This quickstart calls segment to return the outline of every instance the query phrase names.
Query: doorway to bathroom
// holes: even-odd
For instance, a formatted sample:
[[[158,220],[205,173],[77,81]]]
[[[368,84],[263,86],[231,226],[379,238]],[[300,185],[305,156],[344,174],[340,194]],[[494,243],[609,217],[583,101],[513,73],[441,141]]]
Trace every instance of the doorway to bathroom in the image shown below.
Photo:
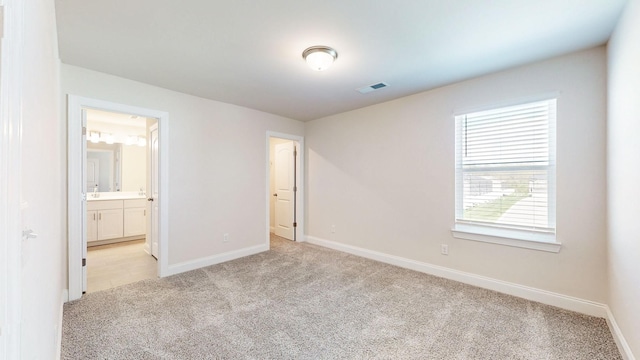
[[[69,95],[68,102],[69,190],[69,300],[78,299],[85,292],[97,291],[152,277],[162,276],[166,271],[166,228],[160,220],[166,212],[167,201],[166,162],[166,129],[168,113]]]
[[[157,131],[157,119],[87,108],[83,109],[86,116],[86,146],[85,159],[87,199],[86,242],[86,286],[83,291],[89,293],[143,280],[157,277],[157,241],[154,241],[153,214],[158,212],[153,205],[153,184],[157,184],[152,159],[157,158],[152,133]]]

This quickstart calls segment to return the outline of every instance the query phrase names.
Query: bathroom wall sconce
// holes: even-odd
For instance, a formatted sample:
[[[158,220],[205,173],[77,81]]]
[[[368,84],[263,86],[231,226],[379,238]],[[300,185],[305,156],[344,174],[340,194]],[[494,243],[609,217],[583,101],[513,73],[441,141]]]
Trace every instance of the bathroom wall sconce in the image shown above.
[[[329,68],[338,57],[337,51],[335,49],[325,46],[313,46],[308,48],[303,51],[302,56],[305,60],[310,68],[316,71],[323,71]]]
[[[114,144],[114,135],[109,133],[101,133],[100,140],[101,141],[105,142],[107,144]]]
[[[131,136],[127,136],[126,140],[125,145],[130,145],[137,144],[138,140],[138,136],[129,135]]]
[[[127,145],[137,145],[141,147],[146,146],[146,139],[145,137],[137,136],[128,136],[125,143]]]
[[[89,140],[93,143],[97,143],[100,141],[100,137],[101,137],[99,132],[91,131],[89,136]]]
[[[121,143],[127,145],[135,145],[143,147],[146,146],[146,138],[142,136],[132,135],[127,135],[107,133],[103,133],[96,131],[90,131],[86,139],[92,143],[96,143],[103,142],[107,144],[111,145],[115,143]]]

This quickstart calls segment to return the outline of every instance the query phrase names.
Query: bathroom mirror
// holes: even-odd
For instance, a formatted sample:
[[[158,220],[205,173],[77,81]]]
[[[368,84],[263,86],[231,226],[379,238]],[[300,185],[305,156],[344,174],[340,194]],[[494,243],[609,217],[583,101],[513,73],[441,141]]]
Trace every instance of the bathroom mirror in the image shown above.
[[[121,144],[108,144],[98,143],[96,144],[88,142],[87,145],[86,163],[87,177],[87,192],[112,192],[121,191],[121,182],[119,170],[120,166],[121,148]]]
[[[146,142],[148,119],[133,115],[108,112],[92,109],[85,109],[87,118],[86,128],[87,148],[86,158],[87,162],[87,192],[136,192],[145,191],[146,187],[147,157],[147,146]]]
[[[146,147],[142,147],[135,145],[95,143],[87,142],[87,192],[128,192],[139,191],[146,188]]]

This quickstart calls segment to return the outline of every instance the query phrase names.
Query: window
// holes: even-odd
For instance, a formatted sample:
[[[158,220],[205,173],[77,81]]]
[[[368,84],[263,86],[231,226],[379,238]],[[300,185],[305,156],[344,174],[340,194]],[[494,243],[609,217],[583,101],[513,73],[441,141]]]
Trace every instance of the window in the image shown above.
[[[545,246],[534,243],[548,243],[559,245],[555,240],[555,126],[556,100],[552,99],[456,116],[456,210],[454,236],[463,238],[545,250]],[[552,246],[549,251],[559,251],[559,246]],[[526,242],[513,243],[513,239]]]

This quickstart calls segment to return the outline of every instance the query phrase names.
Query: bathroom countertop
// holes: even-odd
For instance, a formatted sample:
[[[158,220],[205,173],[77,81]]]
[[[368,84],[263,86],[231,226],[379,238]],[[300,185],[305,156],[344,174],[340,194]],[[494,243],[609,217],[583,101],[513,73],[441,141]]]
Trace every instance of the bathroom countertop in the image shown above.
[[[92,197],[93,193],[87,193],[87,201],[96,201],[117,200],[140,199],[146,199],[146,195],[140,195],[137,193],[129,194],[131,193],[98,193],[100,197]]]

